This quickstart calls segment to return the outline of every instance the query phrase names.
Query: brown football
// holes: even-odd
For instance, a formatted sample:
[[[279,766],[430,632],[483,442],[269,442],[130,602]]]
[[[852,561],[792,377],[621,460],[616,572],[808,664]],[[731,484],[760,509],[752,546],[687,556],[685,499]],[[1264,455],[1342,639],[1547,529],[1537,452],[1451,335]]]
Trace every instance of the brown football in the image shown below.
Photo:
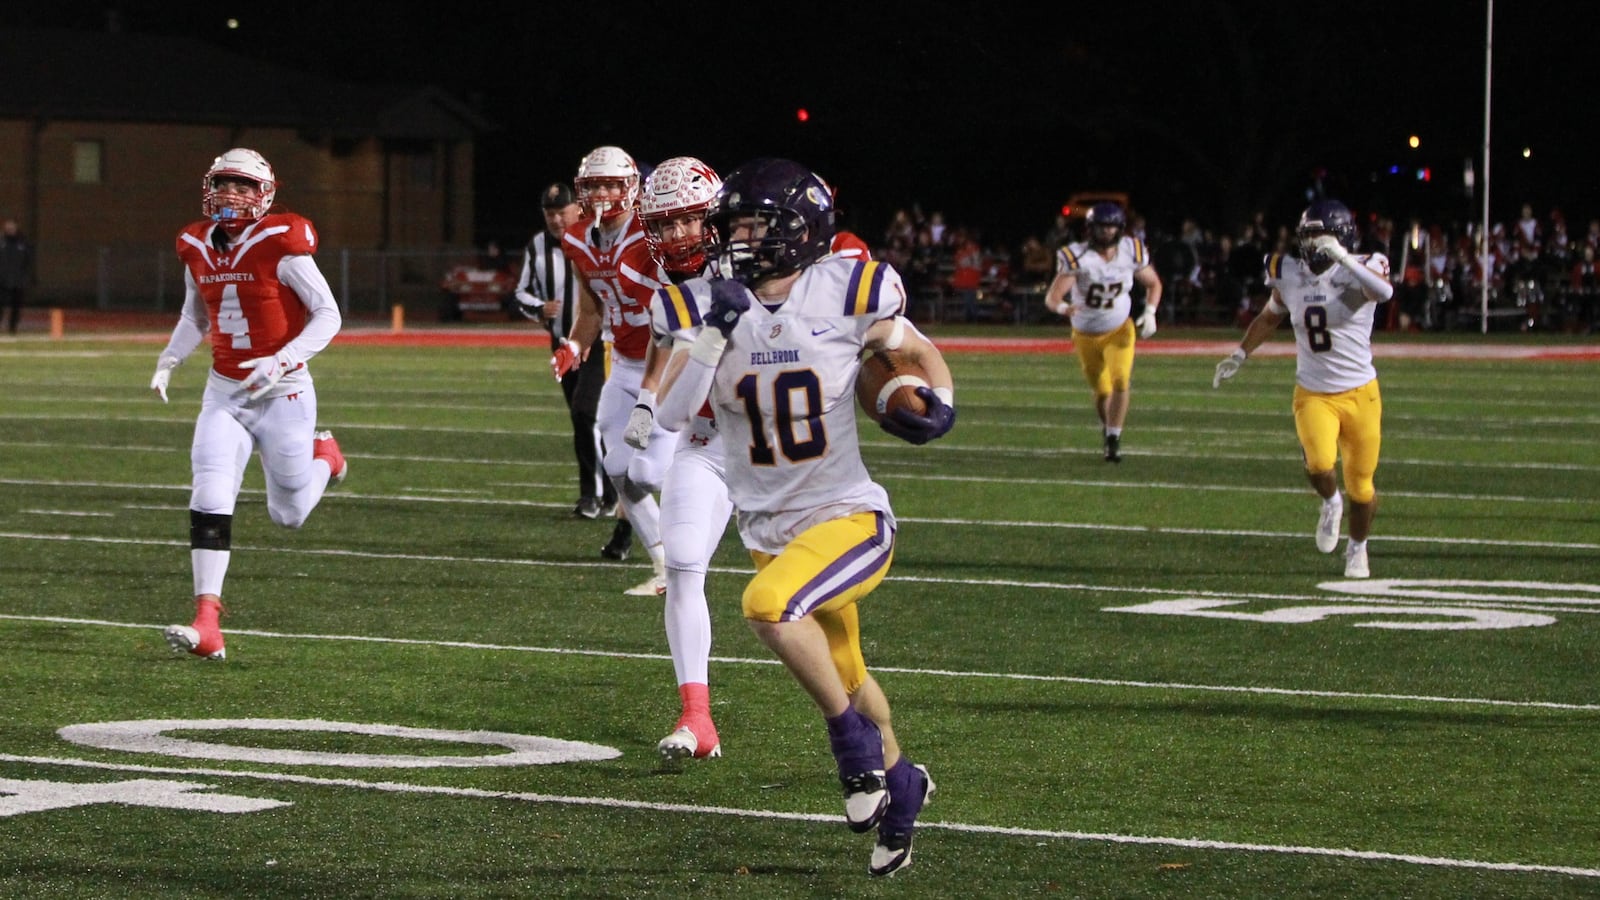
[[[856,382],[856,395],[861,408],[874,422],[878,422],[893,409],[904,407],[919,415],[926,414],[926,404],[916,392],[917,387],[931,386],[924,371],[899,352],[879,350],[869,353],[863,358]]]

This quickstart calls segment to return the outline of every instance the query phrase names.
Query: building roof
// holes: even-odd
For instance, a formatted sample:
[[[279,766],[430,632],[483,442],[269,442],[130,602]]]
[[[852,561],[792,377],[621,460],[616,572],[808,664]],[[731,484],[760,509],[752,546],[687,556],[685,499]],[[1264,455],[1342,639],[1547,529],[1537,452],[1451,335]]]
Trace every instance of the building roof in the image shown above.
[[[467,140],[496,126],[439,88],[392,85],[360,85],[333,81],[248,58],[196,39],[145,34],[41,28],[0,28],[0,118],[72,119],[292,128],[336,138],[377,137],[393,139]]]

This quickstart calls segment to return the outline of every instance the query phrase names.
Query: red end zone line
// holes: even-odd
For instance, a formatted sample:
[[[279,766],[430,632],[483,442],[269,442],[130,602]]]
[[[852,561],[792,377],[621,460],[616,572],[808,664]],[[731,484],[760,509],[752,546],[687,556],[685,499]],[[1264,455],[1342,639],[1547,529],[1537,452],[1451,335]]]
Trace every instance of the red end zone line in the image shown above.
[[[1380,337],[1373,350],[1377,358],[1400,358],[1600,361],[1600,345],[1541,346],[1459,343],[1383,343]],[[536,350],[549,350],[546,333],[515,330],[407,330],[401,332],[347,329],[337,336],[334,343],[388,346],[461,347],[493,347],[524,346]],[[953,354],[1068,354],[1074,349],[1069,339],[982,337],[933,337],[942,352]],[[1226,356],[1239,345],[1236,341],[1157,339],[1139,342],[1138,354],[1170,356]],[[1267,342],[1255,352],[1259,356],[1293,356],[1294,344],[1286,339]]]

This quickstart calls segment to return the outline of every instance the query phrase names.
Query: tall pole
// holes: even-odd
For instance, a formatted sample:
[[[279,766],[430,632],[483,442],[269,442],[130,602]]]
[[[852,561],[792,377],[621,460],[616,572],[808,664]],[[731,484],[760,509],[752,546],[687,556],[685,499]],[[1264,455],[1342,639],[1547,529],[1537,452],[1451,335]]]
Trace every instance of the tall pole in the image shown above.
[[[1487,0],[1484,77],[1482,220],[1480,234],[1480,265],[1482,273],[1481,308],[1481,333],[1487,334],[1489,325],[1489,296],[1492,271],[1492,256],[1490,252],[1490,123],[1492,76],[1493,16],[1494,0]]]

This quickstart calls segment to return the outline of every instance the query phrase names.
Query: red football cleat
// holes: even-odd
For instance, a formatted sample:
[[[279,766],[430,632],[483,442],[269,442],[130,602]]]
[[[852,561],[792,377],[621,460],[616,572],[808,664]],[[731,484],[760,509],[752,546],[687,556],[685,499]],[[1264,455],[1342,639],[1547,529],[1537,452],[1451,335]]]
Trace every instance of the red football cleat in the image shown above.
[[[686,716],[680,719],[674,731],[658,743],[658,750],[664,762],[672,762],[686,758],[703,759],[722,756],[720,743],[714,726],[709,717],[692,718]]]
[[[164,631],[166,641],[174,652],[186,652],[206,659],[219,660],[225,659],[224,641],[218,622],[222,604],[212,600],[199,600],[197,604],[196,616],[193,625],[170,625]]]
[[[338,442],[328,430],[322,430],[314,433],[313,455],[314,459],[322,459],[328,464],[330,471],[330,485],[337,485],[343,482],[348,472],[348,464],[341,452]]]

